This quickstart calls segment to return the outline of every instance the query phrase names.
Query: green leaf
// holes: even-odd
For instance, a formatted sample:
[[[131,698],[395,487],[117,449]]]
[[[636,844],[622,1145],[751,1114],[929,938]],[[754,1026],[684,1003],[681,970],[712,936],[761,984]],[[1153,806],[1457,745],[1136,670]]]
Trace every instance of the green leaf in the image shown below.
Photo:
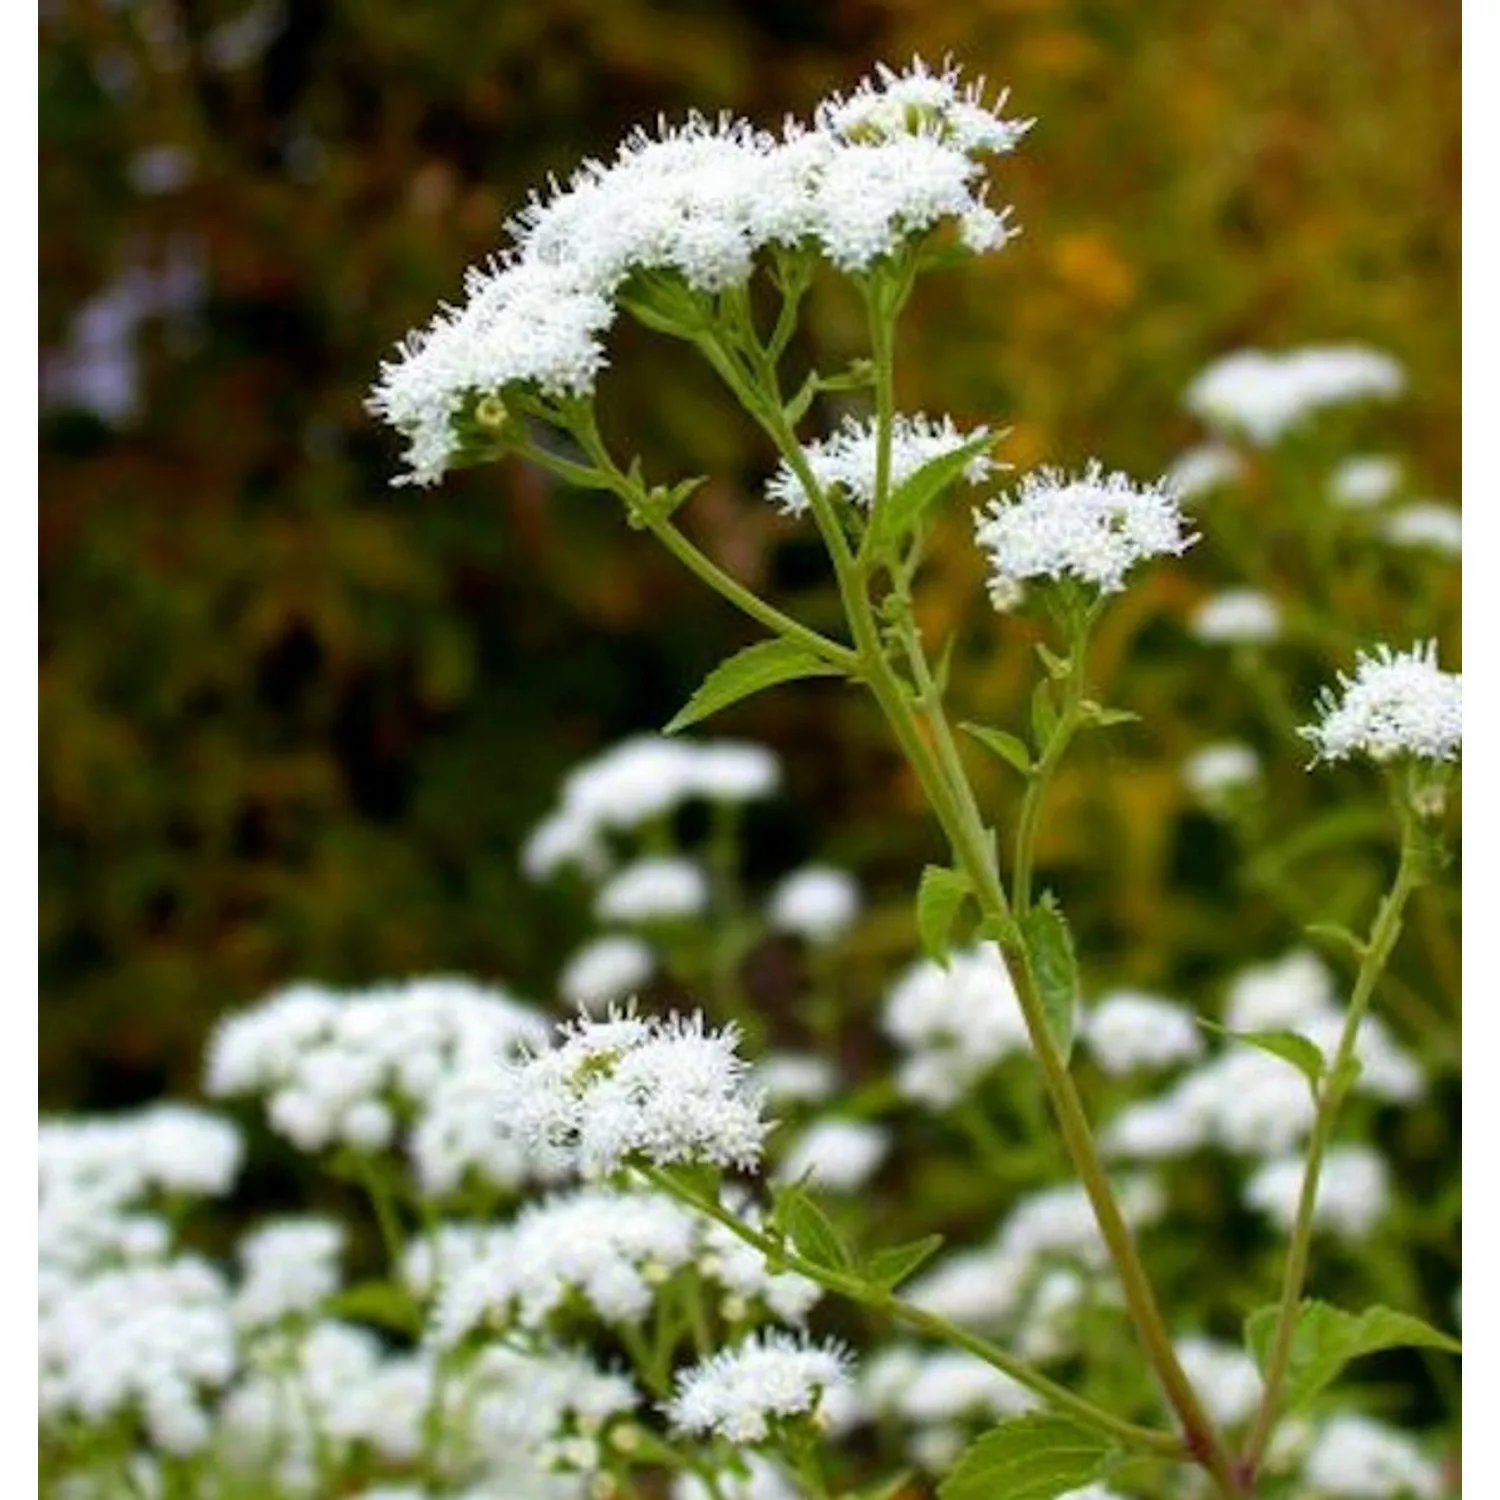
[[[929,865],[924,868],[917,893],[916,910],[918,933],[924,952],[939,964],[945,965],[951,931],[960,909],[972,889],[967,877],[951,869]]]
[[[685,705],[665,727],[664,732],[670,734],[710,716],[728,705],[781,682],[816,676],[842,675],[839,669],[826,662],[806,646],[784,638],[774,638],[748,646],[727,659],[712,671]]]
[[[1029,750],[1020,738],[1010,733],[974,723],[964,722],[959,727],[1024,776],[1029,776],[1033,764]]]
[[[1034,738],[1038,751],[1043,752],[1050,741],[1058,723],[1058,713],[1052,701],[1050,681],[1044,679],[1038,682],[1031,699],[1031,720]]]
[[[1062,680],[1068,677],[1072,671],[1070,659],[1056,654],[1042,642],[1037,642],[1035,649],[1049,675],[1056,680]]]
[[[340,1290],[322,1303],[322,1311],[330,1317],[371,1324],[396,1332],[411,1333],[421,1330],[424,1322],[423,1309],[410,1292],[400,1285],[383,1281],[365,1281]]]
[[[1052,892],[1045,892],[1020,920],[1021,931],[1049,1033],[1065,1061],[1071,1057],[1079,992],[1079,975],[1071,934],[1064,916]]]
[[[1107,1439],[1065,1417],[1047,1413],[1034,1413],[1009,1421],[982,1436],[966,1450],[949,1476],[939,1485],[938,1500],[1052,1500],[1107,1474],[1121,1451]]]
[[[1090,700],[1080,703],[1080,719],[1083,726],[1105,728],[1126,723],[1139,722],[1141,716],[1129,710],[1106,707]]]
[[[889,1291],[894,1289],[912,1275],[942,1247],[945,1238],[940,1234],[931,1234],[919,1240],[876,1251],[862,1269],[869,1280]]]
[[[1308,936],[1325,941],[1333,945],[1347,948],[1359,961],[1363,961],[1368,950],[1365,942],[1341,923],[1320,922],[1306,925],[1303,930]]]
[[[1336,1379],[1347,1363],[1362,1356],[1393,1347],[1425,1347],[1461,1354],[1460,1342],[1416,1317],[1377,1305],[1359,1314],[1349,1314],[1315,1298],[1302,1301],[1296,1316],[1283,1395],[1283,1410],[1300,1410]],[[1275,1333],[1278,1308],[1273,1305],[1258,1309],[1246,1319],[1246,1342],[1264,1374]]]
[[[916,525],[933,502],[957,481],[976,457],[992,446],[995,440],[993,434],[986,432],[971,439],[960,447],[939,455],[923,465],[887,496],[875,513],[871,543],[877,550],[899,542]]]
[[[776,1194],[777,1217],[798,1253],[819,1266],[834,1270],[848,1270],[854,1266],[854,1258],[838,1229],[824,1212],[800,1186],[794,1184],[781,1187]]]
[[[688,1196],[711,1202],[717,1201],[723,1173],[721,1168],[707,1163],[673,1163],[655,1169],[663,1176],[671,1180]]]
[[[1246,1031],[1236,1031],[1199,1016],[1199,1024],[1210,1031],[1247,1044],[1287,1062],[1298,1069],[1316,1091],[1326,1071],[1327,1063],[1322,1050],[1307,1038],[1293,1031],[1281,1029]]]

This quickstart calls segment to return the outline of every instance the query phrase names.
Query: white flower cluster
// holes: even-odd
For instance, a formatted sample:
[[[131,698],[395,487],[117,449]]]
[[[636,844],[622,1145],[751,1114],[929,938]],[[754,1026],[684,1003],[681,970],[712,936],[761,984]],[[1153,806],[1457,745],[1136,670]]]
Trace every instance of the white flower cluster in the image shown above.
[[[1316,1436],[1303,1466],[1303,1477],[1318,1493],[1344,1500],[1435,1500],[1450,1493],[1440,1465],[1425,1454],[1409,1436],[1356,1413],[1341,1413],[1326,1422]]]
[[[860,912],[860,894],[857,882],[845,871],[825,865],[808,865],[787,875],[770,894],[767,910],[770,925],[776,930],[794,934],[815,945],[822,946],[836,942],[849,930]]]
[[[1104,1135],[1109,1151],[1119,1157],[1160,1158],[1180,1156],[1209,1145],[1237,1154],[1276,1158],[1293,1150],[1311,1128],[1315,1111],[1306,1080],[1289,1063],[1243,1042],[1232,1041],[1161,1096],[1130,1105],[1114,1118]],[[1312,1041],[1331,1061],[1345,1021],[1328,971],[1313,954],[1297,950],[1280,961],[1247,969],[1231,986],[1224,1021],[1234,1031],[1291,1030]],[[1379,1019],[1368,1015],[1362,1022],[1355,1049],[1361,1067],[1355,1090],[1380,1100],[1403,1104],[1421,1096],[1424,1085],[1421,1069],[1394,1041]]]
[[[1441,501],[1419,501],[1394,511],[1386,517],[1380,532],[1389,544],[1400,547],[1432,551],[1443,556],[1457,558],[1462,555],[1462,513],[1458,507]]]
[[[1174,1002],[1149,994],[1123,989],[1103,996],[1083,1017],[1079,1036],[1106,1074],[1120,1075],[1143,1069],[1157,1069],[1192,1060],[1202,1052],[1202,1035],[1189,1011]]]
[[[206,1083],[210,1093],[222,1097],[250,1095],[264,1098],[269,1124],[303,1151],[314,1152],[342,1144],[363,1151],[382,1151],[393,1144],[404,1122],[411,1120],[407,1147],[424,1189],[434,1195],[454,1190],[470,1170],[496,1186],[513,1187],[531,1173],[547,1173],[547,1162],[528,1159],[493,1128],[493,1070],[501,1058],[546,1041],[547,1027],[540,1014],[500,991],[462,979],[433,977],[342,994],[313,984],[292,985],[254,1008],[223,1021],[210,1043]]]
[[[1403,757],[1436,762],[1458,760],[1462,736],[1462,676],[1438,669],[1436,641],[1427,641],[1398,654],[1385,645],[1358,657],[1353,675],[1339,674],[1340,692],[1325,689],[1319,700],[1320,721],[1301,730],[1316,748],[1318,760],[1338,761],[1362,754],[1379,763]]]
[[[1164,476],[1166,484],[1184,504],[1199,499],[1215,491],[1231,486],[1244,476],[1245,468],[1244,460],[1233,448],[1223,443],[1215,442],[1198,445],[1183,452],[1169,466]]]
[[[732,805],[767,797],[778,789],[782,775],[775,754],[758,745],[733,741],[700,742],[657,735],[640,735],[627,740],[573,770],[564,781],[558,806],[530,833],[522,852],[523,871],[533,880],[543,879],[566,867],[576,867],[593,876],[603,875],[610,862],[608,839],[673,815],[681,805],[696,800]]]
[[[720,1031],[706,1030],[701,1014],[655,1019],[612,1010],[605,1020],[578,1019],[562,1026],[559,1044],[503,1066],[500,1079],[499,1118],[503,1133],[529,1149],[563,1160],[584,1177],[605,1177],[638,1156],[660,1165],[692,1161],[747,1168],[757,1165],[769,1123],[763,1116],[763,1097],[749,1081],[747,1067],[736,1051],[737,1033],[731,1025]]]
[[[720,1436],[735,1444],[762,1442],[768,1435],[772,1421],[814,1416],[828,1393],[841,1393],[849,1384],[849,1358],[838,1345],[813,1343],[805,1337],[774,1330],[753,1335],[678,1375],[674,1395],[665,1409],[673,1427],[684,1433]]]
[[[1224,806],[1227,798],[1239,791],[1254,785],[1261,777],[1261,761],[1253,748],[1238,742],[1223,742],[1204,747],[1185,760],[1182,769],[1183,779],[1190,791],[1209,808],[1218,809]]]
[[[1187,408],[1212,426],[1244,435],[1259,446],[1270,445],[1310,415],[1326,408],[1370,399],[1395,397],[1404,389],[1405,379],[1401,366],[1387,354],[1357,345],[1307,346],[1279,354],[1252,349],[1235,352],[1212,363],[1195,378],[1184,396]]]
[[[644,856],[616,872],[600,889],[595,899],[594,914],[598,921],[641,925],[677,921],[704,913],[709,903],[709,886],[706,871],[694,861],[678,856]]]
[[[496,261],[468,273],[465,306],[444,309],[384,366],[369,407],[407,437],[411,482],[433,485],[464,453],[460,418],[493,404],[495,426],[502,424],[508,387],[532,388],[547,397],[588,396],[606,359],[603,340],[632,281],[662,275],[703,294],[748,282],[759,254],[773,245],[822,255],[843,271],[861,271],[948,219],[956,224],[962,241],[975,253],[1002,247],[1010,235],[1006,214],[986,206],[981,157],[1011,151],[1030,123],[1006,120],[981,101],[982,85],[962,86],[956,68],[933,74],[919,60],[900,75],[884,67],[847,99],[832,97],[817,108],[811,128],[789,120],[780,138],[728,117],[632,133],[609,164],[588,160],[569,182],[534,200],[507,225],[512,244]]]
[[[238,1249],[244,1276],[234,1298],[234,1319],[241,1328],[253,1329],[276,1323],[289,1316],[310,1313],[339,1288],[341,1279],[339,1261],[344,1245],[344,1226],[336,1220],[310,1216],[264,1221],[241,1240]]]
[[[891,1144],[890,1132],[870,1122],[828,1116],[815,1122],[795,1140],[782,1160],[776,1174],[780,1179],[795,1182],[804,1180],[817,1187],[839,1192],[852,1192],[863,1186],[886,1156]]]
[[[1322,1160],[1312,1220],[1314,1226],[1354,1242],[1366,1238],[1388,1211],[1391,1199],[1389,1172],[1384,1158],[1366,1145],[1350,1144],[1330,1147]],[[1245,1185],[1245,1204],[1262,1213],[1279,1229],[1289,1233],[1295,1221],[1305,1170],[1305,1161],[1300,1157],[1286,1157],[1266,1162]]]
[[[1198,606],[1191,619],[1191,629],[1200,642],[1220,644],[1267,644],[1277,639],[1281,632],[1281,613],[1276,601],[1254,589],[1233,589],[1211,596]]]
[[[588,1014],[598,1014],[612,1005],[636,994],[651,977],[655,968],[655,956],[649,945],[635,936],[623,934],[607,934],[587,942],[570,957],[557,980],[558,993],[571,1007]]]
[[[802,454],[819,491],[839,490],[867,511],[876,503],[878,430],[875,420],[847,417],[830,437],[803,446]],[[891,429],[889,487],[894,492],[928,463],[987,436],[985,427],[962,433],[947,416],[939,422],[920,414],[895,416]],[[812,503],[800,477],[784,459],[767,485],[767,495],[786,515],[802,514]],[[981,451],[964,467],[964,478],[971,484],[983,483],[995,469],[995,462]]]
[[[762,1056],[753,1068],[753,1079],[769,1102],[804,1103],[819,1103],[831,1097],[838,1083],[837,1072],[825,1057],[804,1053],[774,1052]]]
[[[1048,468],[1028,473],[1011,499],[992,501],[984,512],[975,511],[976,539],[990,554],[992,569],[988,588],[997,608],[1007,608],[1024,580],[1073,578],[1109,594],[1123,589],[1126,572],[1151,557],[1182,554],[1197,538],[1187,528],[1176,495],[1164,482],[1141,486],[1118,472],[1105,473],[1096,461],[1075,477]]]
[[[1226,1426],[1232,1426],[1249,1419],[1257,1409],[1263,1392],[1263,1380],[1253,1358],[1242,1349],[1194,1333],[1175,1340],[1175,1349],[1183,1369],[1213,1419]]]
[[[1330,478],[1330,498],[1334,505],[1346,510],[1360,510],[1380,506],[1397,492],[1402,482],[1403,474],[1400,462],[1385,455],[1361,454],[1349,457],[1337,466]]]
[[[901,1094],[937,1110],[953,1105],[1004,1056],[1029,1048],[1029,1037],[1010,975],[996,943],[984,942],[971,949],[950,953],[946,968],[927,958],[916,962],[899,977],[886,996],[881,1028],[905,1053],[896,1076]]]

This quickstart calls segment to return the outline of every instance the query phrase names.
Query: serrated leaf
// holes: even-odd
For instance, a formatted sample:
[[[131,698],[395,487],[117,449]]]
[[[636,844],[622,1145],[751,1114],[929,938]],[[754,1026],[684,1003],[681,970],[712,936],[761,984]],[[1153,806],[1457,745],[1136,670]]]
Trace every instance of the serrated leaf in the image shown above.
[[[800,1256],[824,1268],[835,1270],[848,1270],[854,1266],[854,1258],[838,1229],[824,1212],[801,1187],[794,1184],[780,1188],[776,1195],[777,1217]]]
[[[1053,895],[1047,891],[1020,919],[1021,932],[1049,1034],[1066,1062],[1071,1057],[1079,993],[1079,975],[1071,934],[1064,916]]]
[[[381,1281],[365,1281],[337,1291],[322,1304],[322,1312],[331,1317],[372,1324],[396,1332],[411,1333],[422,1329],[424,1318],[421,1306],[409,1291],[397,1284]]]
[[[969,440],[959,447],[939,455],[920,467],[888,495],[874,514],[872,545],[878,549],[897,543],[915,527],[931,504],[960,477],[977,456],[993,445],[994,435],[986,432]]]
[[[1352,1315],[1314,1298],[1300,1304],[1293,1333],[1282,1404],[1285,1411],[1301,1410],[1334,1380],[1349,1362],[1364,1355],[1395,1347],[1428,1347],[1460,1355],[1460,1342],[1416,1317],[1379,1306]],[[1264,1374],[1275,1332],[1278,1309],[1274,1304],[1257,1310],[1246,1321],[1246,1343]]]
[[[971,890],[967,877],[951,869],[929,865],[923,869],[916,900],[916,915],[919,938],[924,952],[939,964],[945,965],[951,931],[960,909]]]
[[[912,1275],[943,1247],[944,1237],[940,1234],[931,1234],[919,1240],[877,1251],[871,1256],[862,1270],[868,1279],[887,1290],[893,1290]]]
[[[1065,1417],[1047,1413],[1033,1413],[1011,1420],[983,1435],[966,1450],[948,1477],[938,1487],[939,1500],[1052,1500],[1102,1477],[1112,1466],[1121,1451],[1107,1439]]]
[[[1024,776],[1029,776],[1033,763],[1029,749],[1019,737],[1004,731],[964,721],[959,727]]]
[[[1301,1034],[1283,1029],[1236,1031],[1203,1017],[1198,1017],[1199,1024],[1210,1031],[1247,1044],[1289,1063],[1300,1071],[1316,1091],[1328,1067],[1325,1055],[1317,1045]]]
[[[1039,752],[1043,751],[1051,739],[1058,722],[1058,714],[1051,697],[1051,684],[1046,678],[1038,682],[1031,699],[1031,721],[1035,743]]]
[[[804,645],[782,638],[773,638],[744,648],[723,662],[711,672],[685,705],[664,728],[664,733],[670,734],[708,717],[733,703],[779,683],[809,677],[843,674]]]

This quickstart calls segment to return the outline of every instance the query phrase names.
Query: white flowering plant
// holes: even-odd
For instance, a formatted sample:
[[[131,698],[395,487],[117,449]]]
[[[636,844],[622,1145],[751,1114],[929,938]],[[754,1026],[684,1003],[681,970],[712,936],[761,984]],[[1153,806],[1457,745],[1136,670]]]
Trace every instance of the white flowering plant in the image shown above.
[[[41,1148],[41,1414],[45,1494],[60,1496],[348,1496],[366,1500],[777,1500],[1064,1500],[1444,1496],[1457,1426],[1450,1317],[1427,1306],[1379,1131],[1430,1089],[1428,1069],[1377,1011],[1412,893],[1448,878],[1461,745],[1461,683],[1432,644],[1358,643],[1285,726],[1291,677],[1274,679],[1282,749],[1315,778],[1351,761],[1376,774],[1395,875],[1357,934],[1342,909],[1311,933],[1349,961],[1349,988],[1307,947],[1235,973],[1214,1012],[1132,986],[1095,986],[1059,893],[1041,885],[1039,847],[1059,766],[1079,738],[1135,719],[1091,689],[1091,649],[1111,610],[1149,568],[1214,536],[1215,512],[1184,509],[1185,492],[1238,484],[1247,444],[1267,448],[1340,402],[1396,395],[1400,367],[1353,346],[1238,356],[1203,374],[1188,403],[1223,439],[1148,482],[1103,466],[1006,475],[1002,430],[896,410],[897,323],[924,275],[1003,249],[1016,227],[989,199],[988,162],[1017,148],[1029,126],[952,65],[874,75],[775,134],[727,117],[639,132],[516,215],[505,248],[383,368],[369,403],[406,441],[404,482],[433,486],[451,469],[508,457],[602,495],[763,632],[709,675],[670,723],[575,768],[517,856],[532,880],[571,881],[594,930],[558,970],[556,1011],[463,978],[418,978],[351,993],[299,983],[222,1022],[208,1051],[204,1089],[223,1111],[167,1106],[110,1120],[46,1119]],[[916,953],[888,974],[877,1018],[839,972],[865,905],[854,875],[818,859],[752,895],[738,843],[747,807],[780,791],[781,763],[765,746],[681,734],[757,692],[818,677],[866,691],[918,784],[947,851],[915,880]],[[613,449],[596,415],[611,331],[626,318],[694,350],[775,450],[765,499],[820,541],[844,619],[821,630],[733,578],[677,525],[701,479],[647,479],[647,459]],[[916,605],[937,517],[964,491],[998,622],[1034,647],[1025,725],[954,719],[950,640],[928,641]],[[335,1182],[317,1212],[276,1213],[217,1247],[190,1209],[232,1190],[250,1139]],[[1196,796],[1242,831],[1247,859],[1278,869],[1255,748],[1225,741],[1201,747],[1187,776]],[[1286,610],[1250,566],[1193,616],[1204,647],[1264,663]],[[1416,1349],[1439,1412],[1416,1437],[1374,1418],[1354,1361]],[[869,344],[846,368],[792,370],[804,304],[835,283],[859,302]],[[782,1049],[743,977],[748,956],[781,943],[803,954],[808,976],[802,1050]],[[1393,481],[1368,457],[1339,471],[1336,508],[1352,515]],[[1316,1254],[1357,1267],[1346,1306],[1307,1295]],[[1254,1251],[1214,1276],[1200,1262],[1228,1220]],[[1004,806],[983,805],[972,769],[983,757],[1019,780]],[[943,1180],[964,1208],[927,1219]],[[864,406],[808,436],[835,400]]]

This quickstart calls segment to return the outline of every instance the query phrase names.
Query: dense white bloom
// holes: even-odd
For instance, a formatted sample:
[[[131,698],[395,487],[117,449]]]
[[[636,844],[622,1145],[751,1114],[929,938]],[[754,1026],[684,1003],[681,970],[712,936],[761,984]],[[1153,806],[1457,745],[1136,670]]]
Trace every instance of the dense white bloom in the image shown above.
[[[841,1391],[849,1384],[848,1356],[838,1345],[817,1343],[778,1331],[756,1334],[678,1375],[674,1396],[665,1409],[674,1428],[686,1433],[721,1436],[734,1443],[757,1443],[767,1438],[771,1419],[814,1415],[826,1392]]]
[[[547,817],[530,832],[522,848],[521,863],[525,874],[534,881],[545,879],[570,866],[596,878],[607,865],[607,854],[599,840],[598,831],[592,822],[582,817],[574,809],[564,809]]]
[[[1268,596],[1252,589],[1236,589],[1220,593],[1204,601],[1195,611],[1191,620],[1191,629],[1198,639],[1207,643],[1248,644],[1266,643],[1277,639],[1281,632],[1280,607]]]
[[[858,915],[860,907],[859,887],[853,877],[843,870],[823,865],[808,865],[787,875],[771,893],[768,904],[768,918],[773,928],[801,936],[809,942],[820,945],[835,942],[846,933]]]
[[[1211,808],[1221,806],[1228,796],[1259,781],[1261,774],[1261,762],[1255,751],[1247,745],[1236,742],[1225,742],[1204,747],[1183,763],[1182,772],[1185,783],[1195,796]]]
[[[1215,442],[1196,446],[1179,455],[1168,468],[1164,477],[1166,485],[1186,504],[1214,491],[1231,485],[1243,476],[1245,465],[1239,454],[1226,444]]]
[[[915,1305],[967,1327],[983,1329],[1000,1329],[1020,1306],[1029,1285],[1033,1262],[1026,1252],[993,1246],[948,1255],[905,1287],[902,1295]]]
[[[697,1222],[703,1248],[697,1262],[700,1274],[728,1294],[719,1310],[731,1323],[753,1313],[754,1304],[763,1304],[778,1320],[800,1325],[823,1294],[821,1286],[796,1272],[771,1270],[765,1255],[718,1222],[699,1218]],[[727,1191],[720,1200],[741,1222],[753,1228],[764,1229],[764,1216],[758,1207]]]
[[[601,922],[648,923],[679,920],[704,913],[709,903],[709,888],[706,874],[700,865],[683,857],[648,856],[639,859],[617,872],[600,890],[595,900],[594,917]]]
[[[1202,1050],[1202,1036],[1190,1012],[1178,1004],[1152,995],[1130,991],[1117,991],[1103,997],[1084,1017],[1080,1035],[1104,1071],[1118,1075],[1142,1068],[1159,1068],[1195,1058]]]
[[[658,1283],[694,1258],[698,1247],[694,1218],[685,1209],[659,1194],[585,1190],[527,1205],[514,1222],[490,1237],[484,1254],[459,1268],[445,1280],[434,1318],[433,1333],[440,1347],[451,1347],[484,1321],[536,1329],[575,1296],[603,1321],[636,1323],[650,1310]]]
[[[952,952],[946,968],[929,959],[918,960],[899,977],[887,995],[882,1018],[883,1031],[905,1052],[896,1080],[903,1095],[938,1109],[952,1105],[1002,1057],[1030,1046],[1024,1018],[1008,971],[995,942],[984,942],[971,949]]]
[[[753,1080],[770,1102],[818,1103],[830,1098],[837,1084],[836,1070],[827,1059],[813,1055],[782,1052],[764,1055],[753,1067]]]
[[[1342,462],[1333,472],[1330,482],[1330,498],[1335,505],[1345,509],[1364,509],[1379,506],[1394,495],[1401,485],[1403,469],[1396,459],[1382,455],[1356,455]]]
[[[212,1095],[262,1095],[271,1127],[305,1151],[319,1151],[341,1143],[365,1150],[378,1149],[393,1139],[399,1116],[412,1115],[412,1143],[424,1176],[455,1178],[464,1163],[441,1167],[438,1160],[466,1141],[460,1153],[481,1166],[487,1157],[504,1185],[523,1176],[522,1164],[511,1149],[492,1155],[495,1134],[472,1117],[478,1071],[491,1075],[497,1060],[544,1041],[548,1028],[540,1015],[499,990],[456,977],[429,977],[343,994],[313,985],[296,985],[221,1023],[210,1044],[206,1084]]]
[[[1367,1146],[1352,1144],[1328,1148],[1321,1166],[1313,1217],[1314,1225],[1353,1241],[1367,1237],[1390,1206],[1389,1172],[1383,1157]],[[1279,1228],[1288,1232],[1294,1224],[1305,1171],[1304,1159],[1295,1156],[1265,1163],[1247,1183],[1244,1194],[1247,1205],[1265,1214]]]
[[[806,445],[801,453],[820,490],[839,489],[866,510],[874,504],[877,475],[878,426],[873,418],[861,421],[849,416],[830,437]],[[987,436],[986,427],[962,433],[947,416],[939,422],[920,414],[913,416],[896,415],[891,429],[889,485],[893,492],[928,463]],[[790,464],[784,459],[768,484],[767,495],[787,514],[800,514],[808,508],[811,500]],[[975,454],[963,470],[969,484],[981,484],[996,467],[984,451]]]
[[[241,1240],[238,1249],[245,1273],[234,1298],[234,1316],[240,1327],[253,1328],[277,1322],[288,1315],[310,1313],[340,1286],[339,1257],[343,1249],[344,1227],[336,1220],[309,1216],[301,1218],[263,1222]]]
[[[603,1022],[582,1018],[563,1025],[559,1045],[502,1067],[498,1102],[501,1127],[531,1147],[561,1153],[585,1176],[608,1175],[636,1155],[658,1163],[699,1162],[750,1167],[757,1163],[768,1124],[762,1114],[763,1097],[748,1081],[746,1066],[736,1053],[737,1031],[731,1026],[716,1032],[705,1029],[701,1014],[658,1020],[613,1011]]]
[[[1462,513],[1458,507],[1438,501],[1420,501],[1395,511],[1387,517],[1382,527],[1382,536],[1394,546],[1431,550],[1454,558],[1462,556]]]
[[[1017,584],[1029,579],[1072,577],[1108,593],[1124,588],[1125,574],[1138,563],[1157,556],[1182,553],[1197,538],[1188,531],[1175,493],[1162,482],[1140,486],[1119,472],[1105,473],[1095,460],[1081,475],[1071,476],[1049,468],[1028,473],[1011,499],[992,501],[985,512],[975,512],[977,542],[990,553],[992,571],[989,587],[998,609],[1006,606]]]
[[[1438,668],[1436,643],[1428,640],[1400,654],[1383,645],[1358,657],[1353,675],[1339,674],[1340,691],[1325,689],[1319,699],[1320,722],[1303,728],[1302,733],[1315,746],[1318,760],[1337,761],[1361,753],[1380,763],[1404,756],[1431,761],[1458,760],[1462,734],[1462,674],[1445,672]]]
[[[1263,1382],[1254,1360],[1244,1350],[1198,1335],[1187,1335],[1175,1341],[1175,1349],[1183,1369],[1214,1420],[1227,1426],[1238,1424],[1254,1414],[1262,1395]]]
[[[775,754],[764,746],[746,742],[721,740],[699,743],[685,742],[690,753],[685,765],[685,793],[714,803],[737,804],[770,796],[778,790],[781,782],[781,765]]]
[[[1278,960],[1252,965],[1238,972],[1227,992],[1224,1022],[1231,1030],[1242,1031],[1285,1029],[1300,1030],[1335,1011],[1336,995],[1333,975],[1319,957],[1308,949],[1293,949]]]
[[[877,1412],[889,1412],[916,1426],[977,1416],[994,1419],[1017,1415],[1038,1405],[1035,1397],[1023,1386],[976,1356],[960,1350],[925,1351],[899,1344],[873,1358],[863,1372],[859,1386],[869,1405]]]
[[[872,1123],[846,1119],[826,1118],[810,1126],[795,1142],[783,1160],[777,1174],[782,1179],[793,1181],[807,1180],[813,1185],[837,1191],[850,1192],[863,1185],[879,1165],[890,1147],[890,1132]]]
[[[1321,1493],[1351,1500],[1436,1500],[1448,1491],[1440,1465],[1426,1456],[1412,1439],[1393,1429],[1355,1413],[1344,1413],[1331,1418],[1320,1430],[1304,1464],[1303,1478]]]
[[[1393,397],[1403,391],[1405,380],[1401,366],[1387,354],[1359,346],[1309,346],[1278,354],[1251,349],[1226,355],[1202,370],[1184,394],[1187,408],[1209,424],[1229,431],[1240,432],[1259,445],[1270,445],[1308,416],[1324,408],[1368,399]]]
[[[584,1012],[596,1013],[635,994],[650,978],[655,966],[654,954],[646,943],[635,937],[615,934],[602,937],[589,942],[571,957],[558,979],[558,993],[571,1005]]]

